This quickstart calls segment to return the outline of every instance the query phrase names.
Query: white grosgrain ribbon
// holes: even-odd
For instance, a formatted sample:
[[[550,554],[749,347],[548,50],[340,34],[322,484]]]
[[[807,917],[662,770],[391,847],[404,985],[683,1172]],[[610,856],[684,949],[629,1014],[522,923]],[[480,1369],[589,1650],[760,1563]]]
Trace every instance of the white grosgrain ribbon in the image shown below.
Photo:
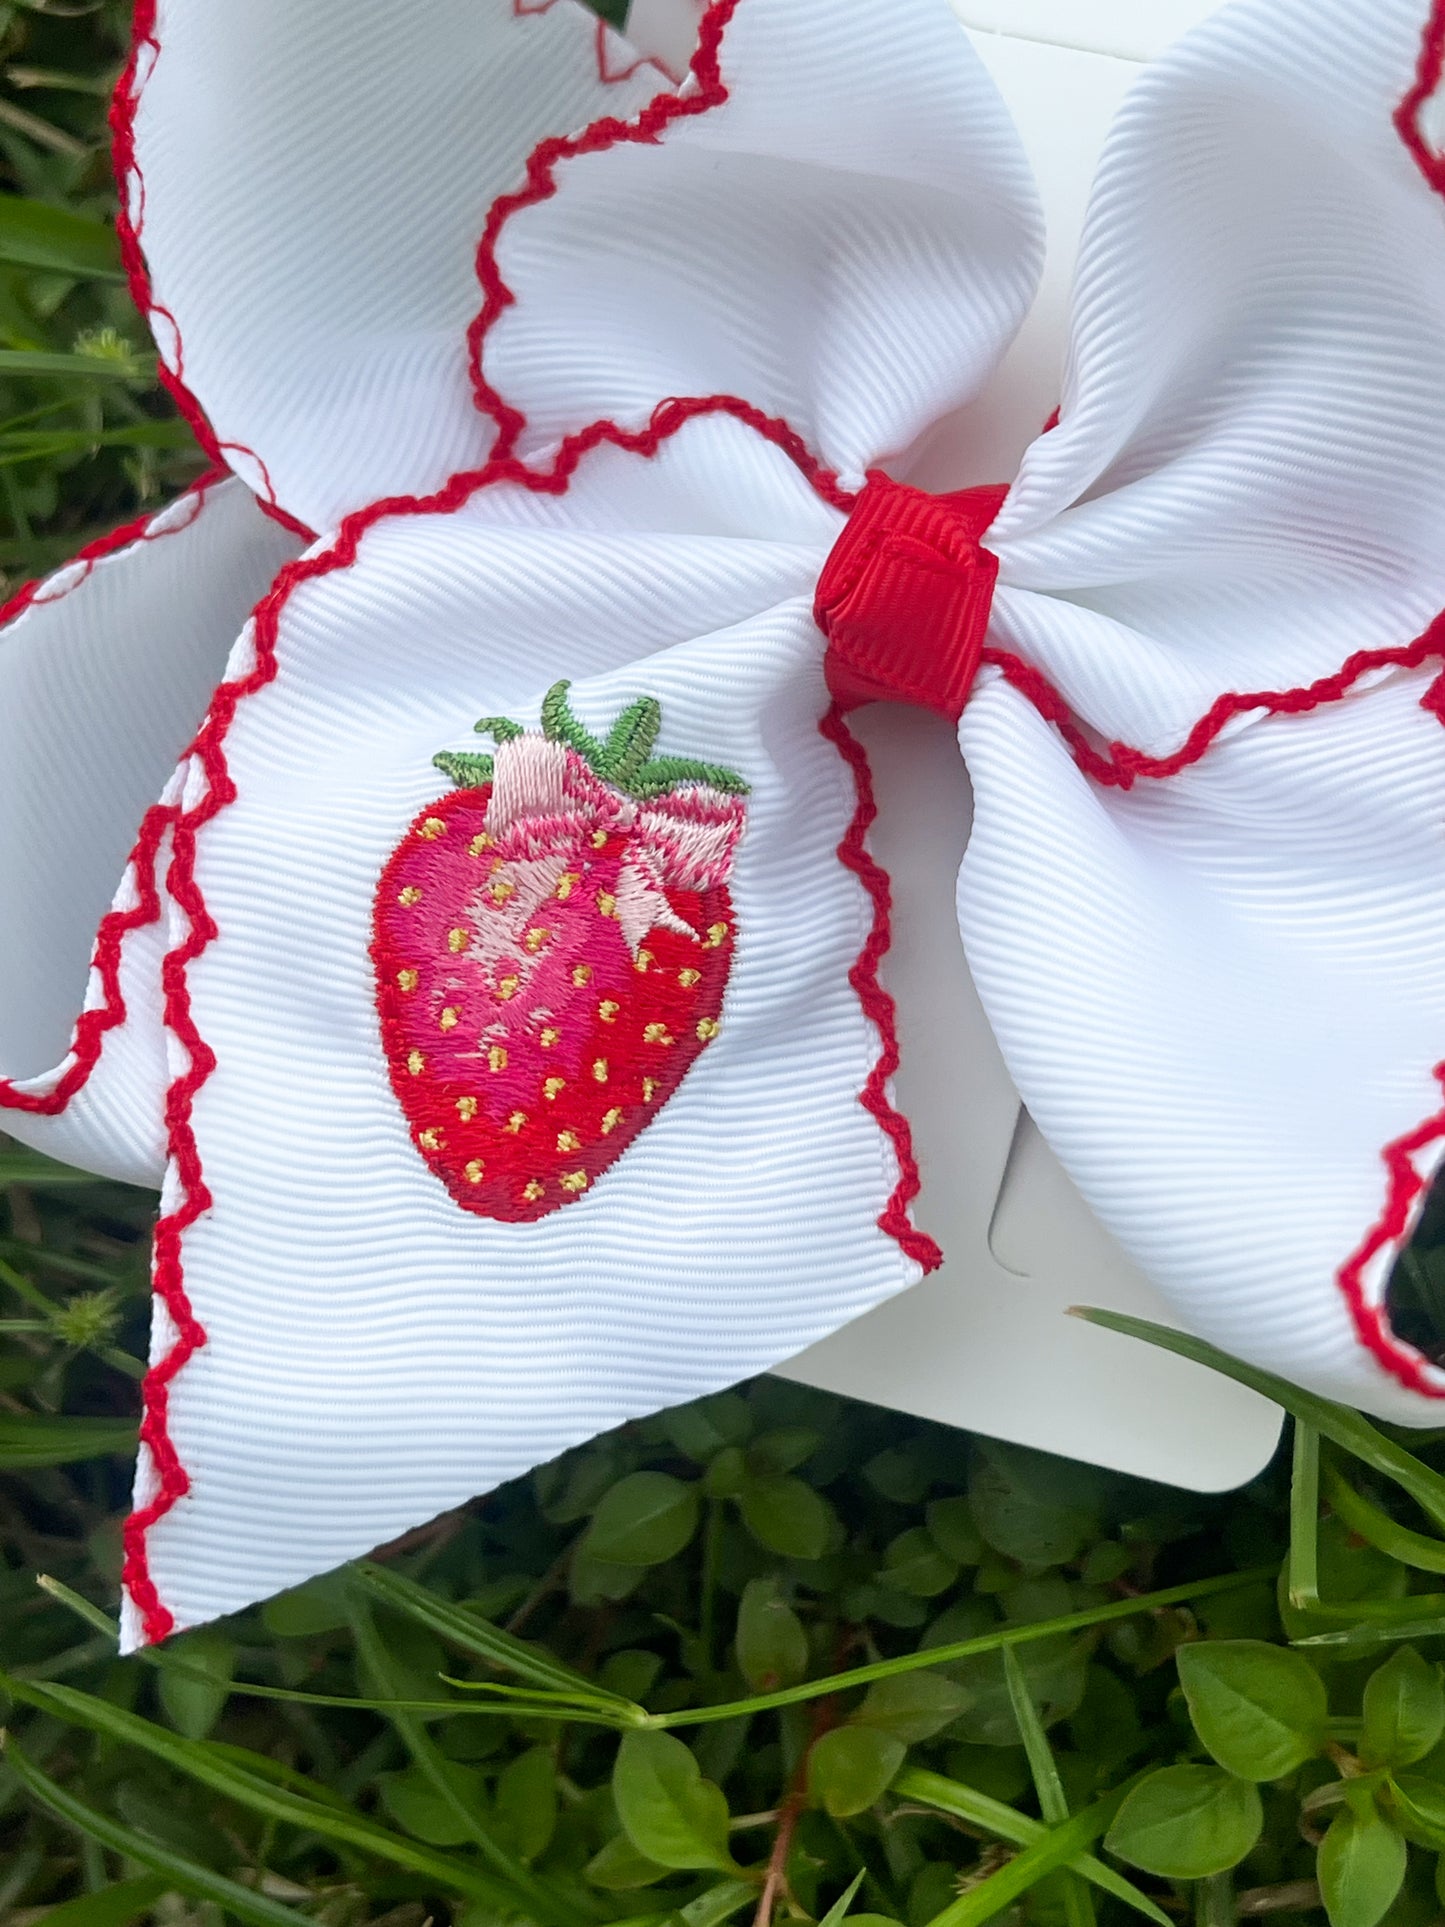
[[[958,898],[962,942],[1019,1091],[1098,1214],[1198,1332],[1321,1391],[1406,1423],[1439,1423],[1445,1374],[1390,1331],[1384,1283],[1445,1144],[1445,701],[1445,172],[1428,135],[1445,19],[1427,0],[1236,0],[1142,75],[1107,145],[1083,241],[1063,406],[1009,490],[936,500],[868,476],[981,391],[1028,309],[1040,263],[1040,215],[1015,131],[945,0],[718,0],[680,87],[568,0],[424,0],[397,37],[394,9],[350,0],[143,0],[117,117],[132,279],[179,399],[230,480],[213,481],[26,596],[0,639],[0,1115],[14,1134],[89,1168],[162,1184],[152,1362],[125,1573],[132,1645],[294,1585],[610,1426],[765,1370],[914,1281],[936,1254],[907,1218],[918,1175],[889,1091],[892,1010],[877,984],[887,886],[866,855],[867,769],[842,714],[869,693],[904,695],[956,714],[977,808]]]

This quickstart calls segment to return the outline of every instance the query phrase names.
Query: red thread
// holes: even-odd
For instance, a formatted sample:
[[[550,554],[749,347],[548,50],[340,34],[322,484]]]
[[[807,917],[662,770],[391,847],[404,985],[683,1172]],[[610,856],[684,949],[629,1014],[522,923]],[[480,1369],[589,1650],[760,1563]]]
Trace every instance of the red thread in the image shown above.
[[[703,19],[691,69],[697,87],[685,97],[671,90],[657,95],[631,122],[605,116],[576,136],[543,139],[528,159],[523,187],[491,204],[476,255],[476,274],[483,293],[483,305],[467,331],[475,404],[496,424],[497,438],[488,468],[499,478],[562,493],[583,454],[605,443],[649,459],[668,438],[697,416],[721,413],[740,419],[785,451],[825,501],[847,511],[856,497],[839,486],[837,475],[820,462],[797,431],[737,396],[719,395],[661,400],[644,428],[630,431],[613,420],[601,419],[565,439],[545,475],[537,475],[511,459],[527,424],[525,413],[506,401],[485,376],[483,361],[486,341],[497,320],[517,298],[502,277],[496,253],[504,227],[516,214],[557,194],[557,167],[566,160],[623,144],[656,144],[672,121],[702,114],[728,100],[720,69],[721,40],[740,0],[714,0]]]
[[[892,1140],[899,1165],[898,1184],[877,1223],[926,1273],[938,1268],[944,1257],[936,1242],[914,1228],[907,1209],[922,1187],[907,1119],[890,1102],[887,1085],[899,1066],[895,1002],[879,981],[878,968],[891,943],[891,887],[888,875],[871,856],[865,839],[877,813],[867,754],[848,728],[841,709],[835,701],[819,722],[820,733],[837,747],[854,774],[857,808],[837,854],[844,865],[860,878],[873,903],[873,924],[860,956],[849,973],[849,982],[879,1033],[880,1052],[859,1099]]]
[[[158,0],[135,0],[129,55],[112,97],[109,113],[113,162],[118,188],[117,230],[123,264],[134,303],[156,334],[155,319],[162,319],[174,342],[174,369],[163,350],[158,359],[159,377],[210,462],[228,467],[227,450],[256,462],[267,495],[256,496],[263,511],[293,533],[310,542],[314,532],[278,504],[268,469],[261,457],[242,442],[220,442],[194,393],[185,385],[182,335],[175,314],[156,300],[141,243],[146,189],[135,151],[135,120],[144,84],[140,79],[141,60],[149,57],[152,73],[161,49],[155,26]],[[134,186],[138,212],[133,218],[130,204]]]
[[[156,804],[146,813],[127,863],[135,878],[137,901],[130,910],[108,912],[99,925],[90,968],[100,978],[101,1002],[81,1014],[73,1031],[67,1069],[49,1093],[20,1092],[13,1081],[0,1079],[0,1108],[42,1116],[59,1116],[87,1083],[101,1057],[105,1036],[125,1021],[127,1011],[119,980],[124,940],[133,931],[157,921],[162,911],[154,871],[160,843],[175,814],[173,807]],[[0,610],[0,626],[7,625],[32,606],[61,600],[88,580],[98,561],[142,542],[155,541],[190,527],[201,511],[207,494],[225,476],[212,472],[181,500],[195,499],[195,512],[185,520],[169,520],[157,529],[155,512],[114,530],[81,549],[66,570],[81,568],[63,590],[44,596],[45,577],[26,584]]]
[[[1337,671],[1310,684],[1282,690],[1223,694],[1193,726],[1177,749],[1159,757],[1117,741],[1099,750],[1074,720],[1066,699],[1042,673],[1010,652],[990,648],[982,651],[982,663],[995,667],[1060,733],[1081,770],[1102,786],[1129,790],[1137,780],[1167,778],[1202,760],[1227,725],[1238,715],[1257,710],[1276,715],[1301,715],[1345,696],[1360,679],[1381,668],[1416,668],[1433,659],[1445,659],[1445,616],[1444,612],[1411,644],[1356,652]],[[1440,714],[1436,683],[1421,704]]]
[[[1425,28],[1414,82],[1395,112],[1393,124],[1430,188],[1438,194],[1445,194],[1445,156],[1427,140],[1422,123],[1424,109],[1439,88],[1445,65],[1445,0],[1435,0]]]

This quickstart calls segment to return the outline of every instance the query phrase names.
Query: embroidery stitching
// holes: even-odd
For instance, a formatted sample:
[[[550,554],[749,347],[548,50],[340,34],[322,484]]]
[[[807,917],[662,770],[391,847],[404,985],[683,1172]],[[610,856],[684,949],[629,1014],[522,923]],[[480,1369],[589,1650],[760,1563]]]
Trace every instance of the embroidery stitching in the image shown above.
[[[492,716],[474,726],[497,743],[493,754],[442,752],[433,761],[459,787],[422,811],[385,867],[376,893],[372,952],[383,1041],[394,1091],[423,1158],[463,1209],[504,1222],[531,1222],[584,1195],[657,1114],[719,1030],[736,934],[727,881],[745,822],[746,783],[732,771],[691,759],[653,754],[663,715],[656,698],[629,703],[602,740],[578,723],[561,681],[544,697],[540,733]]]

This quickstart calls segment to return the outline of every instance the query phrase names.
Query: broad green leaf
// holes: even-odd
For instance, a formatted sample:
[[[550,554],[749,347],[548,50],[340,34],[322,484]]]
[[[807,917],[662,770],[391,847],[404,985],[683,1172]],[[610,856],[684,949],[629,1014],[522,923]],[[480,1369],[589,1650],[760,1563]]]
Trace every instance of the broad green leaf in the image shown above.
[[[454,1799],[448,1800],[429,1774],[418,1765],[380,1775],[377,1782],[386,1814],[408,1833],[430,1845],[442,1847],[460,1846],[474,1839],[473,1829],[458,1807],[474,1815],[481,1813],[485,1801],[484,1784],[480,1770],[457,1762],[444,1761],[441,1768]]]
[[[1420,1774],[1404,1772],[1391,1777],[1387,1798],[1393,1815],[1409,1839],[1436,1850],[1445,1850],[1445,1786]]]
[[[885,1550],[884,1562],[878,1573],[878,1582],[925,1599],[934,1597],[944,1592],[956,1583],[959,1573],[958,1563],[941,1551],[933,1535],[923,1527],[909,1528],[892,1540]]]
[[[671,1441],[685,1456],[700,1464],[708,1463],[724,1446],[737,1446],[746,1442],[752,1431],[752,1416],[745,1400],[734,1392],[724,1392],[662,1414],[660,1422]]]
[[[586,1876],[591,1884],[609,1892],[627,1892],[653,1885],[672,1874],[673,1870],[641,1854],[627,1834],[621,1833],[605,1843],[586,1866]]]
[[[1037,1567],[1064,1564],[1076,1557],[1097,1531],[1097,1511],[1083,1502],[1083,1491],[1060,1493],[1069,1476],[1061,1461],[1029,1450],[981,1440],[977,1445],[969,1485],[970,1510],[984,1540],[997,1551],[1025,1565]]]
[[[737,1871],[729,1849],[729,1811],[722,1790],[704,1778],[694,1755],[683,1743],[660,1731],[627,1733],[619,1748],[612,1784],[618,1814],[630,1839],[641,1854],[669,1868]]]
[[[781,1596],[776,1580],[769,1577],[751,1580],[744,1589],[739,1606],[735,1646],[740,1672],[754,1691],[767,1691],[799,1681],[806,1675],[809,1653],[806,1633],[800,1620]]]
[[[984,1543],[967,1498],[959,1495],[931,1501],[925,1511],[927,1529],[939,1550],[958,1567],[975,1567],[983,1557]]]
[[[596,1510],[584,1545],[591,1558],[611,1565],[650,1566],[675,1557],[691,1541],[699,1521],[700,1487],[657,1471],[640,1471],[620,1480],[606,1492]]]
[[[7,1744],[5,1758],[10,1770],[33,1797],[67,1823],[110,1851],[164,1875],[166,1887],[215,1903],[251,1927],[296,1927],[308,1918],[194,1862],[165,1845],[85,1805],[32,1764],[13,1742]]]
[[[961,1782],[907,1764],[894,1778],[891,1790],[899,1799],[934,1807],[1014,1846],[1031,1846],[1048,1839],[1049,1829],[1045,1824]],[[1172,1927],[1169,1917],[1132,1883],[1092,1855],[1083,1852],[1066,1863],[1069,1869],[1154,1923],[1156,1927]]]
[[[120,280],[124,279],[115,232],[103,224],[63,208],[9,194],[0,195],[0,260],[9,264],[88,279]]]
[[[169,1658],[179,1664],[162,1669],[159,1685],[160,1700],[172,1725],[187,1738],[198,1740],[207,1737],[229,1697],[236,1659],[235,1642],[212,1628],[203,1628],[173,1641],[167,1649]]]
[[[1403,1885],[1407,1864],[1407,1845],[1400,1832],[1375,1811],[1358,1812],[1347,1805],[1332,1820],[1317,1855],[1317,1878],[1331,1927],[1374,1927],[1386,1917]]]
[[[136,1422],[126,1419],[76,1418],[0,1414],[0,1470],[29,1470],[66,1465],[112,1454],[132,1454],[136,1448]]]
[[[967,1702],[967,1693],[957,1682],[937,1673],[916,1671],[874,1683],[848,1724],[869,1727],[892,1736],[908,1747],[933,1737],[956,1719]]]
[[[1248,1780],[1269,1781],[1284,1777],[1322,1750],[1327,1738],[1327,1697],[1321,1677],[1301,1654],[1256,1641],[1216,1641],[1182,1646],[1177,1655],[1179,1674],[1196,1731],[1211,1755],[1229,1772]]]
[[[790,1558],[812,1561],[822,1557],[830,1539],[833,1515],[827,1501],[814,1488],[792,1475],[749,1476],[744,1480],[739,1497],[743,1520],[752,1536],[767,1549]]]
[[[495,1815],[522,1861],[530,1863],[546,1851],[556,1828],[558,1813],[557,1771],[551,1748],[539,1744],[511,1761],[500,1775],[495,1796]]]
[[[806,1780],[809,1799],[836,1818],[845,1818],[867,1810],[880,1799],[905,1759],[906,1745],[890,1733],[869,1727],[849,1725],[826,1732],[815,1742],[808,1755]]]
[[[749,1471],[759,1476],[792,1472],[815,1454],[822,1443],[821,1435],[814,1428],[803,1426],[785,1426],[759,1435],[748,1449],[746,1456]]]
[[[99,1892],[89,1893],[49,1909],[34,1923],[34,1927],[127,1927],[141,1915],[150,1912],[156,1902],[168,1889],[168,1882],[156,1873],[112,1883]]]
[[[1363,1691],[1364,1724],[1361,1756],[1367,1766],[1397,1768],[1414,1764],[1431,1752],[1445,1733],[1445,1691],[1438,1666],[1427,1663],[1412,1646],[1403,1646],[1372,1674]]]
[[[957,1725],[958,1736],[975,1744],[1011,1747],[1022,1743],[1000,1649],[956,1664],[949,1671],[965,1691],[966,1701]],[[1080,1644],[1057,1638],[1018,1650],[1019,1663],[1042,1724],[1047,1728],[1072,1715],[1080,1706],[1088,1682],[1088,1651]]]
[[[348,1622],[346,1591],[347,1574],[341,1572],[326,1575],[279,1595],[265,1603],[262,1609],[262,1622],[273,1636],[284,1638],[309,1637],[343,1628]]]
[[[1256,1785],[1210,1765],[1175,1765],[1150,1773],[1125,1799],[1104,1840],[1108,1851],[1140,1869],[1169,1879],[1201,1879],[1236,1866],[1258,1841],[1263,1825],[1263,1809]]]

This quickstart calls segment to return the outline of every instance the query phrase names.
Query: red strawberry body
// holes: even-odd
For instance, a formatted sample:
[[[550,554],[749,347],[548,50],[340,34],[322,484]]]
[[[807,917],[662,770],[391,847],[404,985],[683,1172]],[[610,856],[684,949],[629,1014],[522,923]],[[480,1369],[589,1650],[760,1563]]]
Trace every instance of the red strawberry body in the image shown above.
[[[701,785],[647,798],[618,793],[568,745],[518,731],[498,748],[494,781],[458,789],[422,811],[385,867],[376,898],[373,947],[382,1035],[394,1090],[421,1155],[463,1208],[508,1223],[533,1221],[586,1194],[663,1106],[718,1031],[736,937],[726,875],[744,818],[738,798]]]

